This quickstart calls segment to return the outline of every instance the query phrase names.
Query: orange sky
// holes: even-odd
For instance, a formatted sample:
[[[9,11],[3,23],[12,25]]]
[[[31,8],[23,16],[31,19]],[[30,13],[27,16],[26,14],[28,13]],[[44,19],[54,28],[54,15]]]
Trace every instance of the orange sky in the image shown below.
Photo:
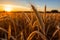
[[[49,11],[55,9],[60,11],[60,0],[0,0],[0,8],[1,12],[4,8],[3,9],[4,6],[2,5],[7,4],[5,5],[10,4],[11,5],[12,3],[13,10],[16,11],[26,11],[29,10],[27,11],[31,10],[31,8],[30,3],[34,5],[37,9],[37,10],[44,11],[44,5],[47,5],[47,10]]]
[[[5,10],[5,5],[11,5],[12,10],[10,11],[32,11],[31,6],[29,7],[21,6],[19,5],[18,7],[18,5],[6,4],[0,4],[0,11],[5,11],[4,8]],[[42,7],[38,5],[36,5],[36,9],[39,11],[44,11],[44,6]],[[53,9],[54,8],[48,8],[47,6],[47,11],[49,11]],[[59,10],[60,8],[58,9],[56,10]]]
[[[14,5],[8,4],[0,4],[0,11],[6,11],[4,10],[6,5],[12,6],[11,7],[13,12],[14,11],[30,11],[30,8],[23,6]]]

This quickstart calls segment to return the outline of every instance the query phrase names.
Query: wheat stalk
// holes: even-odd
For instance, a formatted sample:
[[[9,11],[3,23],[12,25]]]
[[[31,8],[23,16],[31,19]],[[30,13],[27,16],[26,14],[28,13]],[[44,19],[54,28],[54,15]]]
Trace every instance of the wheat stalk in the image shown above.
[[[37,31],[33,31],[28,37],[27,40],[31,40],[34,36],[36,34],[40,35],[43,40],[46,40],[45,34],[44,36],[41,32]]]
[[[0,21],[5,20],[9,20],[9,24],[11,24],[12,21],[14,27],[15,33],[15,37],[16,35],[16,28],[14,20],[8,15],[6,16],[4,16],[0,18],[1,19],[3,19]]]
[[[11,25],[9,25],[8,32],[8,40],[10,40],[11,32]]]
[[[1,30],[7,33],[8,35],[8,31],[5,29],[0,27],[0,31]],[[11,34],[10,37],[14,40],[16,40]],[[10,33],[9,32],[9,34],[10,34]]]
[[[41,27],[40,27],[43,33],[44,35],[45,33],[45,26],[42,18],[41,15],[40,16],[38,12],[33,5],[31,5],[32,8],[36,15],[38,20],[41,25]]]
[[[5,28],[0,27],[0,31],[1,30],[7,33],[7,30],[3,29]]]
[[[52,40],[52,39],[60,29],[58,25],[57,28],[53,34],[50,40]]]

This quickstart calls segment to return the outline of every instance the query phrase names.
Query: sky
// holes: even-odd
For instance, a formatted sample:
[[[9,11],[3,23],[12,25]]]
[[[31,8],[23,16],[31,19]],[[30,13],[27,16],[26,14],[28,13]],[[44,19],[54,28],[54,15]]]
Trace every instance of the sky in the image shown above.
[[[44,9],[45,4],[47,6],[47,10],[49,10],[56,9],[60,11],[60,0],[0,0],[0,6],[1,6],[4,4],[9,4],[17,6],[22,6],[22,9],[24,7],[30,9],[31,8],[30,4],[33,4],[38,10],[43,11]],[[1,7],[0,8],[1,10]]]

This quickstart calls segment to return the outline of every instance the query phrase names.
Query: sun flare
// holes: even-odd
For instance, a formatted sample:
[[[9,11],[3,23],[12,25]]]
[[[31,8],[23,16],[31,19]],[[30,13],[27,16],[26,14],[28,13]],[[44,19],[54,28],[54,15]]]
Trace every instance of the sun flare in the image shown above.
[[[8,12],[12,11],[12,6],[10,5],[5,5],[4,8],[4,10]]]

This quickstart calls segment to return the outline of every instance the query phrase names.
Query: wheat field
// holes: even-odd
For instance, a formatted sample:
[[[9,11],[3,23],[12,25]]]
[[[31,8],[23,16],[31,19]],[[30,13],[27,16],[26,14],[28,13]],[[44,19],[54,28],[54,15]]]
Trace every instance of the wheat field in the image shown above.
[[[0,40],[60,40],[60,13],[48,13],[44,14],[46,13],[41,13],[37,12],[37,11],[33,5],[31,5],[32,9],[33,9],[34,13],[23,13],[25,12],[19,13],[12,13],[10,12],[0,13]]]

